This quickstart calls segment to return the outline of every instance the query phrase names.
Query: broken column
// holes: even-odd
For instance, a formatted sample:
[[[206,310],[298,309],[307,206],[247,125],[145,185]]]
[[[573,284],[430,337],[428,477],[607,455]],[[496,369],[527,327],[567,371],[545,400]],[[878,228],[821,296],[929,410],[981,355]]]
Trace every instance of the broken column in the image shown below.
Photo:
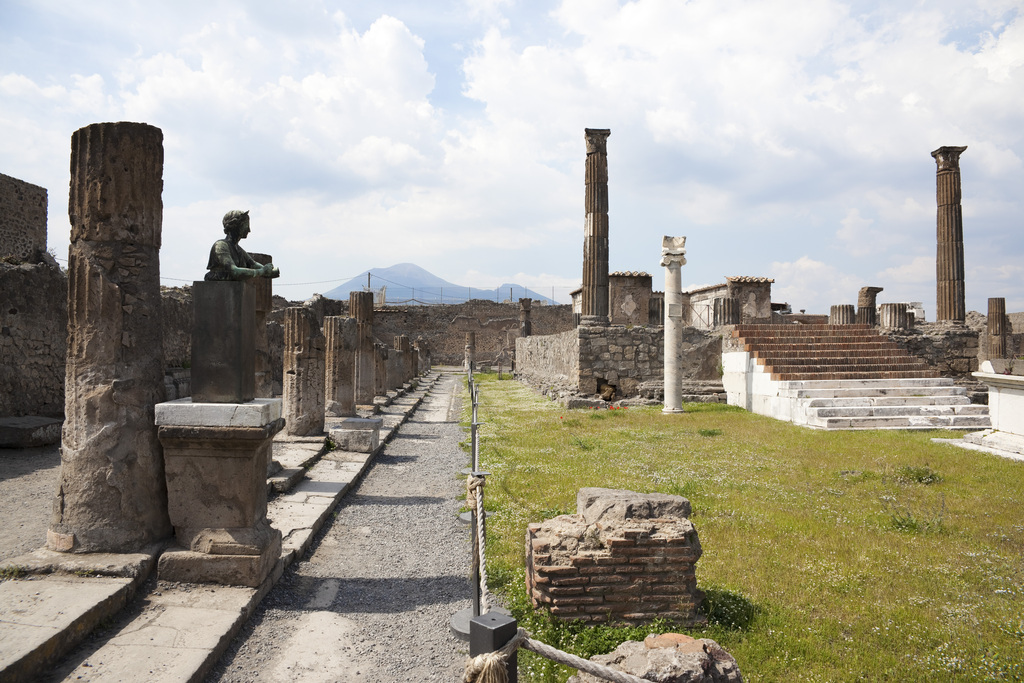
[[[988,298],[987,334],[988,338],[988,358],[993,359],[1007,358],[1007,352],[1005,298]]]
[[[312,436],[322,434],[324,429],[325,409],[325,340],[315,316],[309,309],[302,307],[290,307],[285,310],[283,360],[283,409],[287,434],[295,436]]]
[[[664,366],[664,402],[663,413],[684,413],[682,406],[682,336],[684,324],[683,297],[681,289],[681,266],[685,264],[685,236],[677,237],[663,236],[663,242],[661,264],[665,269]]]
[[[910,326],[906,303],[889,303],[878,306],[879,318],[879,326],[888,329],[908,329]]]
[[[356,321],[355,384],[355,401],[358,406],[372,406],[375,393],[375,369],[376,363],[373,337],[372,333],[373,317],[373,292],[350,292],[349,313]]]
[[[581,324],[607,324],[609,319],[609,236],[607,151],[606,142],[611,130],[605,129],[585,129],[586,149],[585,192],[585,234],[581,302]]]
[[[532,322],[531,309],[532,299],[528,298],[522,298],[518,300],[520,305],[519,318],[520,337],[526,338],[532,335]]]
[[[407,335],[400,335],[395,337],[394,346],[399,355],[401,367],[401,375],[399,385],[404,385],[412,380],[413,376],[412,355],[412,349],[410,341]]]
[[[162,131],[145,123],[96,123],[77,130],[72,137],[69,213],[71,233],[68,267],[68,330],[65,416],[62,440],[60,477],[47,536],[47,546],[52,550],[71,552],[133,552],[170,534],[163,459],[153,419],[153,405],[163,399],[163,354],[159,254],[162,226]]]
[[[931,153],[937,164],[937,321],[965,322],[965,277],[961,193],[961,177],[959,163],[960,154],[966,150],[966,146],[943,146]]]
[[[877,294],[884,290],[880,287],[865,286],[861,288],[858,295],[857,323],[874,327],[877,323],[877,310],[876,306]]]
[[[856,315],[854,305],[850,304],[845,304],[841,305],[834,305],[830,307],[829,325],[848,325],[856,323]]]
[[[354,318],[338,316],[326,316],[324,320],[325,346],[325,415],[333,417],[355,416],[355,393],[354,389],[355,357],[357,342],[357,324]]]
[[[427,342],[421,337],[415,341],[414,346],[418,352],[418,374],[422,374],[430,371],[432,363],[430,351]]]

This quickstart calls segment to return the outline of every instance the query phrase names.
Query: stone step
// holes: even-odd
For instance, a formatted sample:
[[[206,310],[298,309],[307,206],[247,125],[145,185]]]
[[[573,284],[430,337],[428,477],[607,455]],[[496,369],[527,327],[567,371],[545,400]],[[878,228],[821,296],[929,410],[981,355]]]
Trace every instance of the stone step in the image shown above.
[[[966,396],[966,390],[961,387],[949,386],[927,387],[879,386],[875,388],[829,388],[780,390],[780,395],[801,399],[865,398],[880,397],[933,397]]]
[[[846,389],[902,387],[955,387],[953,380],[948,378],[934,377],[924,378],[882,379],[878,378],[872,379],[846,380],[819,380],[813,381],[793,380],[781,383],[780,388],[788,390],[801,389],[834,389],[839,388]]]
[[[847,367],[853,370],[860,370],[864,366],[882,366],[882,369],[892,369],[891,366],[906,367],[913,369],[928,368],[924,362],[890,355],[889,356],[869,357],[852,356],[846,357],[808,357],[784,359],[774,358],[757,358],[758,365],[775,367],[783,372],[782,368],[821,367],[830,371]]]
[[[821,347],[842,349],[843,348],[879,348],[902,349],[899,345],[885,338],[871,337],[848,338],[832,336],[823,336],[819,337],[785,338],[774,337],[761,339],[753,337],[745,337],[741,340],[748,348],[780,350],[815,348]]]
[[[897,417],[938,416],[956,416],[960,415],[983,416],[988,416],[987,406],[969,404],[951,405],[947,404],[849,407],[822,407],[812,408],[808,411],[809,415],[820,419],[829,418]]]
[[[782,349],[769,352],[762,348],[749,350],[756,358],[769,357],[779,360],[812,358],[816,359],[830,359],[834,358],[845,359],[849,358],[855,353],[856,358],[886,358],[893,357],[895,349],[887,348],[860,348],[856,349],[842,348],[827,348],[823,346],[816,346],[803,349]]]
[[[808,380],[848,380],[882,378],[892,379],[913,378],[925,378],[935,374],[930,371],[922,370],[912,370],[890,371],[881,371],[837,372],[789,372],[781,373],[771,372],[772,380],[787,381],[803,379]]]
[[[888,429],[959,429],[970,430],[983,429],[990,426],[990,420],[988,416],[972,415],[963,416],[957,415],[933,415],[929,416],[885,417],[835,417],[808,421],[809,426],[827,429],[842,429],[846,430],[869,429],[873,430]]]
[[[947,396],[943,395],[925,396],[883,396],[869,397],[859,396],[847,398],[818,398],[808,399],[807,408],[851,408],[871,406],[915,406],[948,405],[954,406],[963,405],[971,405],[971,400],[965,395],[960,394]]]

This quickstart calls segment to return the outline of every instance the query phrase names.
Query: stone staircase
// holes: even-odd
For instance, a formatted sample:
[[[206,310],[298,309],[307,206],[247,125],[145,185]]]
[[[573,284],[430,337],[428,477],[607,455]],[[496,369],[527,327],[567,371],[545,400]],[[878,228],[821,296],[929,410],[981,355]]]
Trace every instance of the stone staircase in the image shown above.
[[[814,428],[833,429],[980,429],[990,426],[987,406],[971,404],[964,388],[955,386],[952,380],[941,378],[922,360],[912,356],[867,325],[737,325],[733,330],[728,352],[722,354],[730,403],[742,405],[750,410]],[[736,379],[737,370],[741,370],[743,380]]]

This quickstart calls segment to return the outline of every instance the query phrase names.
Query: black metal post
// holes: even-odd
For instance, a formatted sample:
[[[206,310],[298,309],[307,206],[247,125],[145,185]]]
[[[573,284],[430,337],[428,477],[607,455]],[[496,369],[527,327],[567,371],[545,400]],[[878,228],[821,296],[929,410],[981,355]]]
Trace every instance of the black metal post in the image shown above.
[[[491,611],[484,615],[474,617],[470,622],[470,633],[469,640],[471,657],[490,652],[496,651],[506,644],[517,634],[518,628],[517,621],[509,616],[495,611]],[[517,664],[517,652],[513,652],[506,661],[508,683],[518,683]]]

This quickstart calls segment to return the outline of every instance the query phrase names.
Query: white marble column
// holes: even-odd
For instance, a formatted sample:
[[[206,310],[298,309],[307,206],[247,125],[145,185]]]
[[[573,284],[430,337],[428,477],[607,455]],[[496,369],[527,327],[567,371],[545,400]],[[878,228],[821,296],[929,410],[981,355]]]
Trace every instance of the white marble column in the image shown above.
[[[682,406],[681,346],[684,322],[683,299],[681,283],[681,266],[685,264],[685,237],[674,237],[664,236],[663,241],[661,265],[665,268],[664,319],[664,404],[663,413],[671,414],[684,412]]]

